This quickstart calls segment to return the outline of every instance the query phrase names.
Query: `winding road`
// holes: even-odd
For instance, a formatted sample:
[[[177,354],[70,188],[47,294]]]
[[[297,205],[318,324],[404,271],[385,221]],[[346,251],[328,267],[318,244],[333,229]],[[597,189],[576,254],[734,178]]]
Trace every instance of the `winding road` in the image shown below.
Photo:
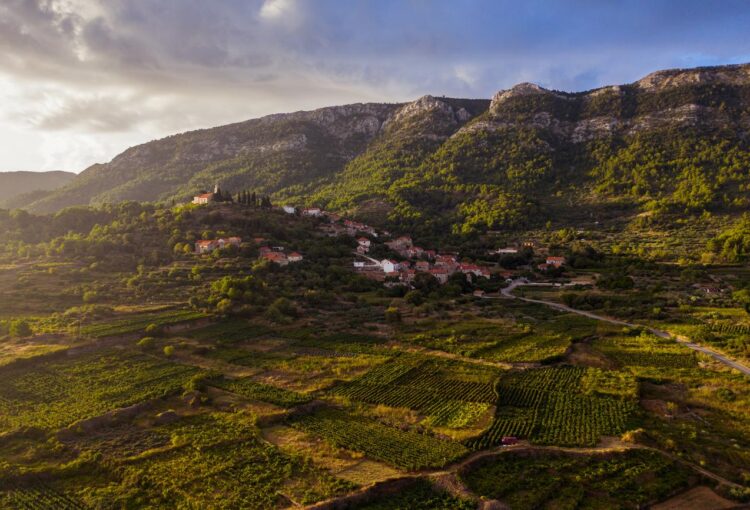
[[[644,328],[651,333],[662,338],[673,340],[691,349],[705,354],[728,366],[737,370],[747,376],[750,376],[750,368],[711,349],[694,343],[683,337],[672,334],[666,331],[654,328],[607,317],[590,312],[569,307],[563,304],[543,300],[513,296],[513,290],[520,286],[551,286],[548,284],[529,283],[523,279],[516,279],[507,287],[501,289],[501,295],[505,298],[516,299],[532,303],[541,304],[560,311],[578,314],[589,318],[606,322],[613,324],[636,328]]]

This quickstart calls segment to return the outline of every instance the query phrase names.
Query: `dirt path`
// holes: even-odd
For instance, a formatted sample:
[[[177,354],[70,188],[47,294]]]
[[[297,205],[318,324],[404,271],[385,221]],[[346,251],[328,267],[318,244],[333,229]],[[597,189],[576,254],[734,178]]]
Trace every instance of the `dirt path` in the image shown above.
[[[521,280],[514,280],[508,287],[501,289],[501,293],[504,298],[521,300],[527,302],[541,304],[559,311],[573,313],[596,320],[607,322],[611,324],[619,325],[636,328],[644,328],[651,333],[662,338],[673,340],[691,349],[705,354],[730,367],[735,369],[750,377],[750,368],[711,349],[697,344],[684,337],[678,335],[674,335],[666,331],[600,315],[591,312],[575,309],[559,303],[531,298],[518,297],[512,294],[513,290],[519,286],[535,285]]]

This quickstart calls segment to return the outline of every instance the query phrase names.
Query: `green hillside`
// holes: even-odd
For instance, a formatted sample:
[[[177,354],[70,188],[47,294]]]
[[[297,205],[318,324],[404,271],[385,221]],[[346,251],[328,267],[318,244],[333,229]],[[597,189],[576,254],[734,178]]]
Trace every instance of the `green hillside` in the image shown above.
[[[748,210],[750,102],[750,64],[657,72],[631,84],[575,93],[552,91],[526,83],[496,94],[491,101],[425,97],[407,104],[359,104],[271,116],[231,125],[172,136],[129,149],[109,163],[90,167],[64,188],[26,205],[34,212],[52,212],[68,206],[133,200],[170,202],[187,200],[197,190],[220,182],[229,191],[251,190],[299,205],[313,204],[416,234],[429,235],[470,235],[487,231],[552,226],[582,228],[615,218],[623,225],[638,221],[667,227],[677,219],[708,214],[736,216]]]

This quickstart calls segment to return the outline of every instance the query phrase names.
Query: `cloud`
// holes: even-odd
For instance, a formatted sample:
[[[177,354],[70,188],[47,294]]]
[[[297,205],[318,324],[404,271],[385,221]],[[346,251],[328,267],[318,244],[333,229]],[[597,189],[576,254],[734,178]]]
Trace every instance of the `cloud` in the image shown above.
[[[68,140],[79,148],[63,160],[78,170],[94,162],[109,159],[127,146],[181,131],[238,121],[264,114],[359,101],[402,101],[428,94],[485,98],[520,81],[533,81],[555,89],[578,90],[634,80],[651,71],[667,67],[735,62],[750,54],[746,28],[750,23],[750,9],[740,0],[715,3],[700,1],[637,0],[622,4],[584,0],[564,1],[447,0],[186,0],[5,0],[0,6],[0,133],[14,133],[14,151],[0,149],[0,168],[53,164]],[[44,136],[43,159],[33,136]],[[98,138],[106,151],[91,149]]]

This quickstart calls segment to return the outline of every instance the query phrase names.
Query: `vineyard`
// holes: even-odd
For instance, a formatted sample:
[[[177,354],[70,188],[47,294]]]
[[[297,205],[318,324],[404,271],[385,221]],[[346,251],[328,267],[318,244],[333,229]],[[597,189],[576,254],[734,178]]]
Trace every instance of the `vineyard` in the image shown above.
[[[697,481],[689,469],[656,452],[643,450],[631,450],[620,453],[589,456],[536,451],[526,452],[507,452],[476,464],[458,473],[460,477],[475,494],[489,498],[500,499],[513,508],[588,508],[637,509],[669,496],[678,490],[688,487]]]
[[[327,409],[319,411],[314,414],[297,417],[292,422],[293,426],[314,435],[322,437],[338,447],[360,452],[373,459],[381,461],[400,469],[415,470],[432,467],[441,467],[465,455],[469,451],[459,443],[411,431],[400,430],[367,418],[339,410]]]
[[[111,350],[85,354],[75,358],[42,361],[31,367],[17,367],[9,366],[2,369],[2,377],[5,382],[0,388],[0,431],[32,426],[48,429],[54,429],[67,426],[78,420],[101,415],[111,410],[177,392],[197,373],[198,369],[177,364],[137,353],[130,353]]]
[[[283,407],[293,407],[310,401],[312,397],[286,389],[257,382],[250,378],[232,379],[217,379],[210,382],[211,385],[253,400],[257,400],[277,405]]]
[[[159,326],[166,326],[183,322],[204,318],[207,316],[203,313],[190,310],[167,310],[167,311],[138,314],[129,315],[120,319],[110,319],[105,322],[90,324],[84,324],[81,328],[81,333],[86,336],[97,338],[138,332],[142,331],[151,324]]]
[[[25,484],[23,488],[16,488],[6,491],[0,490],[0,508],[11,510],[45,510],[49,509],[62,510],[84,510],[88,507],[81,503],[77,498],[64,492],[59,491],[38,480],[33,481],[35,482]]]
[[[623,336],[601,338],[595,342],[595,348],[609,358],[624,366],[660,368],[690,368],[698,366],[695,352],[676,343],[672,340],[660,338],[653,335],[643,333],[637,337]]]
[[[509,373],[500,380],[497,387],[499,398],[495,419],[490,427],[484,434],[467,442],[467,446],[473,449],[482,449],[499,444],[503,436],[513,436],[528,439],[534,443],[567,446],[594,446],[602,435],[616,435],[624,432],[629,418],[635,409],[635,403],[631,400],[584,393],[583,382],[587,369],[567,367],[563,368],[548,368]]]
[[[404,339],[408,342],[422,345],[435,349],[471,357],[506,362],[538,362],[548,360],[563,354],[570,344],[570,336],[545,331],[527,324],[510,321],[503,322],[478,320],[468,320],[459,323],[453,322],[440,322],[436,324],[427,323],[420,326],[423,331],[405,335]]]
[[[253,339],[263,335],[269,334],[272,330],[265,326],[253,324],[242,320],[227,320],[210,325],[190,332],[186,336],[197,340],[219,344],[230,344],[239,342],[245,340]]]
[[[457,376],[461,372],[454,370],[459,364],[421,358],[416,356],[401,355],[376,367],[350,383],[337,386],[332,390],[334,394],[346,397],[352,401],[380,405],[409,408],[429,417],[431,425],[442,426],[459,423],[466,427],[472,415],[477,418],[492,404],[498,399],[492,382],[498,373],[460,364],[464,371],[462,379]]]

